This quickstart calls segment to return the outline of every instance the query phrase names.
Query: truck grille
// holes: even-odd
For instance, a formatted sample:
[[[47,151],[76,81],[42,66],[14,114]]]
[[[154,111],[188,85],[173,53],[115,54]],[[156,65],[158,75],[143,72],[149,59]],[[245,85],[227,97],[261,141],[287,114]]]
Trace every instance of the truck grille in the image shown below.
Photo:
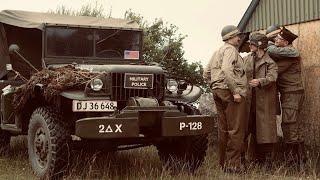
[[[118,103],[118,107],[121,109],[126,106],[126,101],[127,103],[128,98],[137,96],[140,97],[152,97],[156,98],[160,103],[163,99],[164,95],[164,86],[165,82],[163,74],[154,74],[153,89],[130,89],[124,88],[124,79],[125,73],[112,73],[111,75],[112,79],[111,100],[119,102]]]

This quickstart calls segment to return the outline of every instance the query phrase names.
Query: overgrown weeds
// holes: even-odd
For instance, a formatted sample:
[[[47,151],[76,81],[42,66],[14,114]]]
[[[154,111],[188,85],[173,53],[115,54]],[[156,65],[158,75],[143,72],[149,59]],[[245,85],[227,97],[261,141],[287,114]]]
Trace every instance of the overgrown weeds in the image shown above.
[[[249,169],[246,174],[227,174],[220,170],[217,161],[217,156],[215,148],[210,147],[207,153],[206,159],[203,165],[193,174],[183,171],[177,173],[168,168],[163,167],[156,152],[156,148],[152,147],[147,147],[133,150],[109,153],[98,152],[72,151],[69,167],[69,169],[64,178],[68,180],[79,179],[187,179],[234,179],[282,179],[286,180],[299,179],[319,179],[318,173],[319,165],[319,153],[309,151],[309,159],[303,168],[299,169],[289,168],[282,163],[273,162],[272,166],[258,166],[254,164],[249,164]],[[0,179],[36,179],[28,162],[28,156],[26,148],[26,137],[18,137],[11,140],[11,150],[8,156],[0,157]]]

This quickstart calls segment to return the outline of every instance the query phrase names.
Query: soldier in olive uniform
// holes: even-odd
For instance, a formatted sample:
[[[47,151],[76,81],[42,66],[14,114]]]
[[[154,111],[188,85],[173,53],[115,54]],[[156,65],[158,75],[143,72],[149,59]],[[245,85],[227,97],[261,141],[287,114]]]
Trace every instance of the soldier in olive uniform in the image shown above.
[[[278,75],[277,85],[281,95],[282,119],[282,128],[284,141],[286,144],[286,153],[288,157],[293,155],[294,159],[289,159],[289,161],[296,161],[300,162],[305,160],[304,143],[303,133],[302,128],[302,120],[298,116],[302,106],[304,93],[304,89],[302,84],[301,69],[301,62],[299,53],[297,49],[292,46],[292,42],[298,37],[290,31],[283,27],[282,26],[280,31],[277,35],[275,39],[275,43],[269,43],[268,48],[268,52],[271,57],[275,60],[278,66]]]
[[[207,66],[204,72],[204,77],[211,87],[219,116],[218,121],[219,161],[221,167],[228,172],[240,172],[243,168],[240,157],[244,150],[244,141],[247,130],[246,106],[247,82],[243,61],[236,48],[240,43],[240,32],[236,26],[230,25],[223,28],[221,34],[223,41],[226,43],[214,53]]]
[[[266,154],[272,152],[273,148],[273,144],[277,142],[276,121],[276,99],[277,91],[276,86],[277,72],[278,68],[276,63],[272,60],[266,51],[267,46],[268,42],[266,35],[259,33],[254,33],[250,35],[249,40],[250,45],[249,46],[252,53],[245,57],[244,60],[246,67],[246,74],[248,78],[250,89],[248,96],[248,108],[250,109],[249,124],[249,131],[253,136],[252,140],[255,141],[254,147],[249,147],[249,149],[255,149],[255,155],[254,159],[261,163],[266,160]]]

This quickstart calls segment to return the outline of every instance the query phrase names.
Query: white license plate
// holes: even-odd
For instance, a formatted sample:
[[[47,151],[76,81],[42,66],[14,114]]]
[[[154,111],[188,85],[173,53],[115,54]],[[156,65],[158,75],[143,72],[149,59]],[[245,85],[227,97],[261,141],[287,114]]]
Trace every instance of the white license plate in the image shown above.
[[[114,111],[117,107],[117,103],[116,101],[102,100],[84,101],[73,100],[73,103],[72,108],[74,112],[110,112]]]

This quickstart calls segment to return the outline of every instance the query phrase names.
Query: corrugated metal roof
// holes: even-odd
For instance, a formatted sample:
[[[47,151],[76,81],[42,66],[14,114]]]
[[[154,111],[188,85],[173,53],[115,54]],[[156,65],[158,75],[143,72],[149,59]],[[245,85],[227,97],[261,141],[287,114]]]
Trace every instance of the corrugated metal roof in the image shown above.
[[[249,32],[265,29],[269,26],[273,24],[286,25],[293,24],[320,19],[320,0],[252,0],[252,1],[246,12],[242,18],[238,26],[242,31]]]

